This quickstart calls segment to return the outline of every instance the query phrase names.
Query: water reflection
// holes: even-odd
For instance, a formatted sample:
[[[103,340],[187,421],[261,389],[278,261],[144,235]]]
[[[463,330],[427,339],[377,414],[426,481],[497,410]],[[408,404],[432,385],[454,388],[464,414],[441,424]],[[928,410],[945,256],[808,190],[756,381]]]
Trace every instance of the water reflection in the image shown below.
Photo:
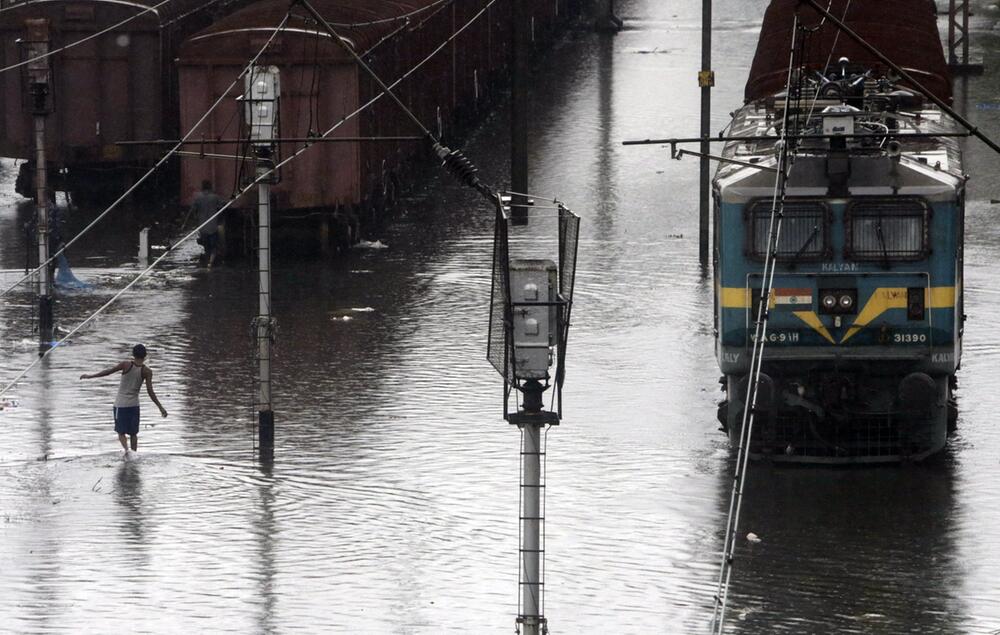
[[[117,523],[123,534],[122,542],[126,545],[124,553],[115,554],[111,557],[123,558],[133,565],[137,565],[144,569],[149,563],[147,550],[148,540],[145,515],[149,510],[143,494],[142,467],[136,459],[124,461],[115,470],[113,497],[118,506]],[[143,454],[142,459],[147,459]]]
[[[257,571],[256,576],[258,585],[256,595],[258,599],[257,616],[257,633],[274,633],[276,626],[276,600],[275,579],[277,568],[275,560],[277,533],[278,529],[275,521],[274,508],[276,495],[274,489],[273,466],[264,461],[259,467],[260,475],[256,485],[259,507],[251,512],[251,525],[257,540]]]
[[[895,468],[858,469],[794,468],[759,464],[751,466],[747,484],[728,614],[732,632],[751,633],[795,632],[892,633],[960,633],[968,617],[961,591],[962,566],[956,555],[955,463],[950,455],[928,463]],[[727,512],[733,475],[727,470],[720,479],[720,513]],[[762,539],[754,544],[745,539],[750,531]]]
[[[63,569],[63,551],[56,506],[62,502],[58,493],[60,488],[54,476],[44,469],[30,471],[30,476],[18,480],[32,492],[28,507],[33,517],[47,520],[36,535],[22,543],[27,552],[19,555],[27,561],[31,574],[26,581],[37,591],[39,602],[28,607],[25,623],[35,625],[42,630],[49,628],[58,622],[58,616],[47,607],[57,607],[63,603],[61,586],[57,583],[57,573]],[[44,403],[38,410],[38,461],[44,464],[52,452],[52,403],[55,399],[52,388],[50,360],[43,360],[39,365],[40,388],[44,397]],[[8,514],[15,509],[8,508],[4,510]]]
[[[53,454],[52,433],[52,411],[55,406],[55,396],[52,392],[51,365],[51,360],[43,359],[38,366],[40,396],[38,412],[38,425],[40,458],[45,460]]]
[[[616,48],[613,35],[605,34],[597,38],[597,60],[596,71],[598,79],[598,110],[597,123],[599,132],[595,151],[593,190],[591,198],[594,212],[595,236],[605,241],[612,241],[614,220],[617,214],[618,197],[615,185],[616,177],[615,151],[620,142],[615,136],[614,87],[614,57]]]

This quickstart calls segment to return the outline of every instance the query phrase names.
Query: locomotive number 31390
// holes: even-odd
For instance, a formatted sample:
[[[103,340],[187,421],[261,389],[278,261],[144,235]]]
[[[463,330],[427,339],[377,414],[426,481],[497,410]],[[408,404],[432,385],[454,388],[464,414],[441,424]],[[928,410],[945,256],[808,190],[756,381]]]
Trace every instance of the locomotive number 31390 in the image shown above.
[[[927,335],[922,333],[895,333],[893,336],[893,343],[927,343]]]

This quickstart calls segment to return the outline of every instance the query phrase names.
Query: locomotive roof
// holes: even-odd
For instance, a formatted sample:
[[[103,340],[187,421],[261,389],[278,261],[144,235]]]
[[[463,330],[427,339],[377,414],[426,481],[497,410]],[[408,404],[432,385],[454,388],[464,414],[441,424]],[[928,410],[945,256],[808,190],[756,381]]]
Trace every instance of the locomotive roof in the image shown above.
[[[868,1],[832,0],[829,10],[891,60],[905,69],[928,89],[943,100],[950,101],[952,94],[950,76],[937,26],[936,7],[933,0],[872,0]],[[800,25],[818,28],[798,41],[804,46],[800,63],[812,70],[822,70],[832,60],[844,57],[882,73],[889,72],[881,62],[844,34],[838,34],[838,28],[828,20],[822,20],[815,10],[797,0],[772,0],[765,14],[758,45],[745,91],[745,99],[749,101],[764,98],[782,89],[786,80],[794,16],[798,13]]]
[[[439,0],[311,0],[312,5],[358,53],[366,52],[406,23],[406,16],[419,12],[408,19],[418,23],[436,10]],[[231,14],[191,37],[181,48],[181,57],[191,62],[220,58],[241,57],[248,34],[271,32],[281,21],[288,10],[288,0],[262,0]],[[321,53],[324,59],[348,59],[347,55],[331,42],[328,34],[318,29],[311,19],[305,20],[305,9],[298,8],[283,32],[301,38],[317,37],[328,43]],[[233,44],[221,44],[224,40],[230,40]]]
[[[965,182],[960,147],[955,137],[922,136],[964,132],[952,119],[936,108],[922,108],[909,112],[894,113],[897,129],[890,133],[859,130],[865,137],[847,140],[846,153],[851,162],[850,192],[852,196],[901,194],[918,195],[934,200],[953,200]],[[773,195],[779,143],[775,139],[781,132],[783,94],[775,99],[748,104],[735,113],[729,135],[735,137],[762,137],[758,140],[727,142],[722,153],[722,157],[756,165],[760,167],[721,162],[715,176],[715,187],[726,202],[742,202]],[[823,106],[819,105],[812,121],[821,128],[803,126],[801,134],[812,138],[799,141],[789,175],[787,191],[789,196],[827,196],[829,180],[826,171],[827,160],[831,153],[829,137],[822,136],[820,119]],[[890,142],[898,143],[898,157],[893,157],[887,149]],[[857,112],[858,120],[863,121],[867,113]]]

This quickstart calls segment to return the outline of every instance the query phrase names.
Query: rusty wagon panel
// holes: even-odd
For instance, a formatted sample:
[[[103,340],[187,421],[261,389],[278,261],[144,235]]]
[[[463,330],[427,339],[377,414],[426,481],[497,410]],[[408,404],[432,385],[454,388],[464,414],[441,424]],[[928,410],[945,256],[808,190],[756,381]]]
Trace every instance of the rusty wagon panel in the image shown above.
[[[280,135],[297,138],[324,131],[381,93],[376,83],[355,64],[354,60],[309,23],[294,17],[259,63],[277,66],[281,70]],[[487,5],[488,0],[437,3],[433,0],[319,0],[313,4],[388,83],[401,78]],[[477,98],[484,101],[487,87],[508,64],[509,13],[500,2],[481,14],[474,24],[393,89],[430,129],[448,140],[459,111],[475,112]],[[415,142],[320,143],[281,170],[281,182],[273,188],[280,209],[327,208],[362,204],[385,195],[395,181],[394,176],[408,156],[425,148]],[[289,4],[281,0],[265,0],[242,9],[193,36],[181,48],[179,59],[181,127],[187,131],[263,44],[284,15]],[[337,130],[333,137],[417,135],[419,131],[387,97],[382,99]],[[210,180],[220,193],[234,192],[240,177],[231,160],[187,157],[182,162],[181,203],[188,204],[204,178]],[[236,100],[243,90],[240,83],[192,138],[230,139],[240,134],[240,115]],[[236,145],[216,145],[205,151],[232,155],[241,151]],[[288,156],[303,144],[281,143],[281,157]],[[420,11],[405,21],[390,19]],[[249,195],[240,205],[253,204]]]
[[[277,66],[281,70],[280,135],[297,139],[321,133],[359,107],[358,70],[353,60],[323,32],[302,19],[291,18],[287,30],[279,35],[258,63]],[[285,0],[267,0],[238,11],[185,41],[178,57],[182,130],[189,131],[264,44],[289,7]],[[273,189],[281,208],[316,208],[360,200],[360,160],[358,143],[320,143],[281,169],[281,181]],[[239,188],[241,175],[233,160],[185,158],[182,162],[181,202],[188,203],[204,178],[211,181],[218,192],[230,193]],[[376,21],[404,13],[395,3],[347,2],[340,0],[323,0],[314,4],[331,23],[346,24]],[[240,107],[236,99],[244,92],[241,80],[203,124],[194,130],[193,139],[233,139],[242,136]],[[387,23],[355,28],[337,27],[339,32],[364,53],[397,27]],[[353,118],[330,136],[353,137],[361,135],[363,119]],[[208,152],[233,156],[247,151],[236,144],[213,145]],[[280,147],[281,158],[288,156],[304,144],[283,142]]]
[[[177,41],[209,23],[215,13],[226,10],[230,3],[224,0],[206,4],[203,0],[175,0],[140,16],[117,29],[51,56],[53,109],[47,120],[47,155],[54,168],[66,168],[71,182],[54,184],[61,189],[70,189],[74,182],[100,180],[118,186],[128,183],[137,170],[152,163],[160,154],[159,148],[136,146],[124,148],[115,144],[120,141],[169,137],[177,135],[176,82],[172,63]],[[5,66],[24,60],[25,53],[18,41],[25,37],[25,20],[42,18],[48,21],[51,50],[57,49],[81,40],[156,5],[155,0],[34,0],[27,2],[5,4],[0,15],[0,65]],[[29,159],[33,156],[33,126],[26,96],[27,74],[16,70],[0,75],[0,156]]]

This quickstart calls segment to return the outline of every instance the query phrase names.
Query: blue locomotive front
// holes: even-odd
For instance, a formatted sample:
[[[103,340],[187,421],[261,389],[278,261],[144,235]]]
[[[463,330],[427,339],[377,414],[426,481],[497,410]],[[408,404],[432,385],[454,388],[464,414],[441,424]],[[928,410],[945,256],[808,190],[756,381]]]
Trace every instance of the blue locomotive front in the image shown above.
[[[781,94],[749,104],[735,114],[723,162],[714,178],[715,218],[714,246],[716,351],[726,393],[718,414],[723,427],[738,444],[748,390],[755,325],[765,283],[763,275],[773,211],[781,211],[781,231],[773,252],[777,264],[767,300],[765,340],[750,452],[783,460],[833,462],[919,460],[943,448],[956,416],[952,393],[961,359],[964,185],[956,124],[920,97],[862,69],[849,73],[845,69],[834,88],[814,99],[787,99]],[[780,196],[775,188],[784,108],[795,127],[787,179]]]

